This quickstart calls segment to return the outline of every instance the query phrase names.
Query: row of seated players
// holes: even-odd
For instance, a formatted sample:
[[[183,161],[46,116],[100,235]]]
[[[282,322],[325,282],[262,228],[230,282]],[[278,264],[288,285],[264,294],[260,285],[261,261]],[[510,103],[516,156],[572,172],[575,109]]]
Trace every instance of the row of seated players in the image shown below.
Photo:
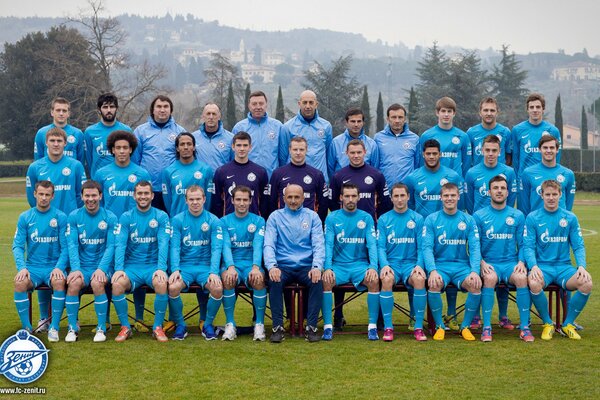
[[[256,316],[254,339],[264,341],[264,312],[266,301],[266,277],[261,267],[263,254],[267,272],[273,321],[272,343],[283,341],[282,314],[282,287],[291,276],[306,285],[309,292],[307,340],[332,340],[332,288],[339,284],[352,283],[360,290],[368,289],[369,340],[378,340],[376,322],[380,307],[384,317],[384,340],[393,340],[392,314],[393,304],[392,285],[400,280],[415,289],[415,339],[426,340],[422,327],[427,296],[437,327],[433,340],[443,340],[445,329],[442,317],[440,293],[449,282],[468,292],[465,315],[460,332],[465,340],[475,340],[468,327],[481,301],[483,310],[482,341],[491,341],[491,311],[494,300],[494,287],[499,280],[516,286],[522,340],[534,341],[529,326],[530,301],[534,303],[544,323],[541,339],[550,340],[554,329],[543,288],[552,282],[576,293],[570,301],[563,330],[572,340],[581,338],[572,324],[584,306],[592,289],[591,277],[585,269],[585,251],[576,215],[558,206],[562,191],[559,181],[549,180],[542,184],[543,207],[525,218],[522,213],[506,205],[508,187],[506,177],[497,176],[490,180],[491,204],[471,216],[457,209],[460,196],[458,185],[445,182],[441,192],[442,209],[423,218],[407,207],[410,197],[407,185],[397,184],[392,188],[393,210],[381,216],[377,230],[371,215],[357,208],[360,193],[357,185],[345,184],[340,193],[342,208],[327,215],[325,235],[316,212],[303,208],[304,194],[300,185],[289,185],[285,192],[285,207],[272,213],[267,221],[249,212],[252,196],[250,188],[238,186],[232,192],[235,211],[221,220],[202,208],[206,199],[202,188],[192,185],[186,192],[187,210],[169,220],[167,214],[151,206],[153,194],[150,181],[138,182],[134,189],[135,208],[119,217],[100,207],[101,187],[96,181],[85,181],[82,190],[85,206],[67,216],[50,205],[55,187],[50,181],[37,182],[35,189],[36,206],[20,215],[13,247],[18,273],[15,279],[15,304],[24,329],[30,330],[28,291],[44,283],[52,287],[52,324],[48,334],[49,341],[58,341],[58,325],[66,304],[69,329],[65,341],[76,341],[78,333],[77,315],[80,289],[90,284],[94,292],[98,324],[95,341],[104,341],[107,304],[105,285],[111,280],[113,302],[122,327],[115,340],[124,341],[131,336],[125,293],[145,284],[156,290],[153,335],[158,341],[168,341],[162,326],[168,303],[176,325],[174,339],[184,339],[188,333],[183,319],[180,292],[195,282],[210,292],[206,321],[202,333],[208,339],[216,338],[212,322],[222,302],[227,321],[224,338],[232,340],[236,335],[233,311],[235,304],[235,285],[242,280],[252,289]],[[316,321],[321,308],[324,322],[323,336],[317,334]],[[571,267],[569,249],[574,251],[578,268]],[[68,260],[72,271],[66,275]]]

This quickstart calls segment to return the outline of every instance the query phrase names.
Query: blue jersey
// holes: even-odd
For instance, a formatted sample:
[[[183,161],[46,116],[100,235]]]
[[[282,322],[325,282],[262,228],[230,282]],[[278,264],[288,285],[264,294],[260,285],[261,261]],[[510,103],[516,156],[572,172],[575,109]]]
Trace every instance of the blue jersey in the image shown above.
[[[438,141],[440,145],[441,159],[441,164],[453,170],[463,178],[472,164],[472,153],[471,142],[468,135],[463,131],[457,127],[453,127],[449,129],[443,129],[437,125],[424,132],[420,138],[420,149],[423,150],[423,144],[430,139],[434,139]],[[421,152],[420,165],[424,166],[424,160]]]
[[[419,266],[424,268],[421,243],[424,220],[422,216],[412,210],[409,209],[402,213],[392,210],[381,216],[378,222],[377,228],[378,258],[380,268],[388,266],[397,268],[407,266]]]
[[[543,121],[537,125],[532,124],[527,120],[514,126],[511,133],[511,140],[513,149],[512,164],[519,179],[524,170],[529,167],[541,162],[541,156],[539,146],[538,148],[539,141],[543,135],[549,134],[556,138],[561,143],[559,130],[553,125],[546,121]],[[559,163],[561,152],[557,153],[557,163]]]
[[[333,138],[327,157],[328,167],[328,173],[331,180],[337,171],[349,165],[349,160],[346,153],[348,143],[355,138],[351,136],[347,129],[343,133]],[[374,167],[379,166],[379,151],[377,145],[374,140],[366,135],[362,129],[360,134],[356,139],[360,140],[364,143],[366,148],[365,163]]]
[[[290,162],[289,151],[289,146],[290,140],[294,137],[302,137],[307,140],[307,145],[306,163],[322,172],[327,184],[331,178],[328,174],[327,163],[327,156],[332,140],[332,126],[326,119],[319,117],[318,111],[315,111],[314,118],[308,122],[300,112],[283,125],[282,133],[285,141],[285,162]]]
[[[269,217],[266,223],[264,247],[264,257],[265,267],[269,270],[275,266],[288,270],[292,270],[313,267],[323,269],[325,256],[324,239],[322,224],[318,216],[314,211],[301,207],[294,211],[287,207],[274,211]]]
[[[172,222],[172,237],[170,241],[170,268],[172,272],[178,271],[182,269],[191,269],[199,267],[202,269],[208,269],[211,274],[219,274],[219,270],[223,245],[223,233],[221,224],[219,218],[204,209],[200,215],[194,216],[187,210],[173,217]]]
[[[522,212],[514,208],[507,206],[501,210],[497,210],[491,206],[488,206],[479,210],[472,215],[476,222],[480,235],[480,239],[481,255],[484,261],[493,266],[497,264],[511,264],[515,265],[520,261],[525,262],[523,251],[523,237],[525,221],[525,217]]]
[[[50,270],[57,268],[65,272],[67,266],[68,254],[66,235],[67,217],[63,212],[54,207],[50,207],[45,213],[34,207],[20,214],[12,246],[14,260],[18,271],[25,269],[35,269]]]
[[[223,229],[223,260],[225,268],[233,265],[239,268],[245,268],[254,266],[262,267],[262,258],[265,230],[265,220],[256,214],[250,213],[240,219],[235,213],[231,213],[222,218],[221,222]]]
[[[130,267],[138,269],[161,270],[166,272],[171,228],[168,216],[164,211],[152,207],[144,213],[136,207],[121,215],[116,233],[115,256],[115,271],[125,270]]]
[[[68,225],[66,233],[68,244],[70,266],[72,271],[91,270],[99,269],[108,274],[113,269],[114,259],[115,231],[118,224],[118,219],[111,211],[101,208],[93,215],[89,213],[84,206],[72,212],[68,218]]]
[[[404,182],[407,177],[418,167],[420,154],[419,137],[414,133],[409,130],[408,123],[405,123],[402,133],[397,135],[393,133],[388,125],[381,131],[376,134],[374,139],[377,145],[379,154],[379,161],[376,167],[382,172],[389,187],[393,186],[395,183]]]
[[[483,141],[487,136],[492,135],[496,136],[500,141],[500,150],[498,160],[498,162],[506,164],[506,153],[512,153],[511,132],[508,128],[501,124],[497,123],[495,127],[491,129],[486,129],[481,123],[470,128],[466,132],[470,140],[473,153],[472,158],[472,165],[475,166],[483,162]]]
[[[196,143],[196,153],[197,159],[202,161],[209,165],[212,170],[214,171],[221,166],[233,160],[234,154],[231,146],[233,137],[232,133],[223,128],[221,120],[219,122],[219,126],[216,132],[212,134],[207,134],[205,130],[205,124],[202,124],[197,131],[193,132]]]
[[[561,185],[562,191],[562,195],[559,201],[559,207],[572,211],[576,190],[575,175],[571,170],[558,164],[553,167],[547,167],[541,162],[524,170],[520,177],[520,186],[519,209],[526,215],[535,210],[543,208],[543,200],[541,196],[541,184],[545,181],[550,179],[555,180]]]
[[[282,132],[282,123],[275,119],[269,117],[267,113],[259,120],[254,119],[249,112],[247,118],[240,121],[233,127],[232,132],[234,135],[241,131],[249,133],[252,140],[252,149],[249,155],[249,159],[255,163],[265,168],[269,177],[276,168],[287,163],[287,145]]]
[[[463,201],[462,197],[464,183],[461,176],[451,169],[441,165],[435,172],[424,166],[414,171],[404,182],[408,186],[410,197],[408,207],[413,210],[422,215],[428,215],[434,212],[442,209],[441,194],[441,189],[442,185],[449,182],[454,183],[458,186],[461,197],[459,204],[459,209],[463,209]]]
[[[192,185],[197,185],[203,188],[206,199],[205,204],[209,207],[214,189],[213,177],[214,173],[212,169],[206,164],[196,159],[191,164],[184,164],[177,160],[162,172],[162,190],[164,203],[169,215],[174,216],[182,212],[187,209],[186,200],[186,190]]]
[[[340,209],[329,214],[326,220],[325,227],[325,269],[356,267],[361,267],[378,271],[377,242],[375,227],[373,218],[366,212],[358,209],[353,212],[349,212],[343,209]]]
[[[134,133],[138,141],[138,145],[135,151],[132,155],[131,160],[149,172],[152,179],[153,192],[160,192],[162,188],[161,177],[161,172],[176,160],[176,154],[175,141],[179,133],[186,131],[182,126],[176,124],[174,118],[170,117],[169,121],[164,126],[159,127],[151,116],[147,122],[137,127],[134,131]]]
[[[465,177],[464,204],[467,211],[471,214],[480,209],[490,204],[489,185],[489,180],[498,175],[506,177],[508,192],[507,205],[514,206],[517,196],[517,180],[513,169],[499,162],[492,168],[487,166],[482,162],[469,169]]]
[[[583,238],[578,220],[574,213],[561,208],[552,213],[542,208],[529,214],[526,219],[526,225],[524,237],[524,253],[528,269],[536,266],[549,268],[571,264],[570,248],[573,250],[577,267],[586,267],[586,256]]]
[[[150,176],[148,172],[138,165],[131,162],[127,167],[120,167],[115,162],[99,169],[93,177],[93,179],[101,184],[103,191],[102,206],[119,216],[137,206],[133,197],[135,184],[143,180],[150,181]]]
[[[116,120],[112,126],[107,126],[101,121],[90,126],[85,130],[84,135],[86,151],[86,159],[87,169],[90,176],[95,176],[96,172],[103,167],[113,163],[113,156],[107,146],[107,139],[110,134],[115,131],[120,130],[132,132],[130,127]]]
[[[212,201],[211,212],[219,217],[234,212],[231,193],[236,186],[243,185],[249,187],[252,192],[252,200],[250,208],[250,212],[266,217],[268,214],[268,198],[270,191],[267,172],[263,167],[251,161],[244,164],[239,163],[235,160],[217,169],[214,176],[215,195]]]
[[[67,124],[62,128],[67,135],[67,142],[63,154],[79,161],[83,164],[85,159],[85,149],[84,136],[81,130],[69,124]],[[47,156],[46,134],[51,129],[57,126],[53,123],[43,127],[38,130],[35,136],[34,143],[34,160],[37,160]]]
[[[426,269],[428,273],[439,268],[466,268],[479,275],[481,258],[480,247],[480,240],[477,226],[473,217],[461,211],[457,211],[455,215],[450,215],[441,210],[427,216],[424,223],[423,236],[423,256]]]
[[[83,166],[80,162],[72,158],[63,155],[60,160],[54,162],[47,157],[42,158],[32,163],[27,170],[26,181],[26,192],[29,205],[33,208],[36,204],[36,200],[34,196],[35,186],[38,181],[46,180],[51,181],[54,185],[54,198],[50,204],[67,214],[83,205],[81,198],[81,187],[86,178]]]

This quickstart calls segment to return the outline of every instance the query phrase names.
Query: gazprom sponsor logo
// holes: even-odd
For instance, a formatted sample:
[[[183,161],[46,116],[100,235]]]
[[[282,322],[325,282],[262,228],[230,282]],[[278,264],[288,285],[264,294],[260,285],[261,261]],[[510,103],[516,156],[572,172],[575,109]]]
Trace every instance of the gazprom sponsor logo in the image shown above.
[[[58,236],[39,236],[39,233],[37,229],[35,229],[30,236],[31,241],[35,243],[54,243],[58,242]]]
[[[545,232],[540,235],[540,241],[544,243],[567,243],[568,241],[568,236],[550,236],[548,228],[547,230],[546,228]]]
[[[446,231],[442,231],[444,232],[442,234],[438,236],[438,243],[442,245],[466,245],[467,241],[466,239],[449,239],[448,240]]]

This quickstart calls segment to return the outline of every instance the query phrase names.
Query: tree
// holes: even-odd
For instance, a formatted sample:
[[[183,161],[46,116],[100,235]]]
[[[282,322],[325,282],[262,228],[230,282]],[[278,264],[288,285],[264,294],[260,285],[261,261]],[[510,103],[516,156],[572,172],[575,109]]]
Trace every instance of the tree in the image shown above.
[[[228,87],[231,85],[234,97],[242,98],[244,92],[243,85],[243,81],[240,76],[238,68],[232,64],[228,58],[218,53],[213,53],[210,60],[208,68],[204,71],[206,79],[206,83],[210,89],[213,101],[220,107],[223,114],[228,116]],[[236,115],[236,110],[232,110],[232,115]]]
[[[233,84],[230,80],[228,88],[228,92],[226,106],[226,129],[231,131],[233,127],[237,121],[235,99],[233,88]]]
[[[408,108],[408,114],[407,119],[409,123],[411,131],[418,133],[423,132],[423,130],[420,126],[419,117],[418,115],[419,111],[419,105],[416,92],[412,86],[409,93]]]
[[[435,108],[435,104],[438,99],[449,94],[450,62],[445,52],[438,47],[435,41],[432,47],[428,48],[422,60],[418,62],[417,75],[419,82],[416,86],[417,91],[419,95],[419,107],[418,112],[420,116],[419,121],[427,127],[437,124],[437,120],[433,111]]]
[[[248,105],[251,92],[250,83],[247,83],[245,90],[244,99],[244,116],[246,116],[248,114],[249,110]]]
[[[364,131],[367,136],[370,136],[371,118],[369,100],[368,96],[367,85],[363,86],[363,91],[361,105],[361,110],[363,111],[364,115]]]
[[[556,99],[555,108],[555,125],[558,129],[560,133],[561,144],[562,143],[564,143],[563,132],[563,127],[564,129],[561,100],[560,92]]]
[[[385,126],[384,111],[382,96],[381,92],[379,92],[376,111],[376,131],[379,132],[383,130]]]
[[[275,83],[285,87],[291,83],[293,79],[294,67],[289,64],[283,63],[275,66],[275,75],[273,79]]]
[[[201,85],[204,81],[205,77],[204,76],[204,71],[203,62],[201,58],[191,57],[188,67],[188,82],[191,83]]]
[[[352,55],[336,59],[328,68],[315,61],[313,68],[304,71],[306,81],[303,85],[305,88],[314,91],[319,101],[319,115],[332,123],[334,130],[334,136],[341,133],[345,130],[344,119],[344,115],[348,108],[360,105],[360,100],[361,88],[357,80],[354,76],[350,76],[350,70],[352,63]]]
[[[502,58],[498,64],[494,66],[490,78],[492,85],[492,95],[496,97],[501,112],[500,117],[503,124],[508,126],[512,126],[518,123],[526,117],[524,102],[524,97],[528,91],[524,86],[528,72],[521,69],[521,63],[517,61],[514,52],[509,54],[509,45],[503,45],[501,51]]]
[[[275,118],[284,124],[285,120],[285,112],[281,86],[279,86],[278,89],[278,93],[276,105],[276,113]]]
[[[584,106],[582,106],[581,119],[581,149],[586,150],[588,149],[588,127],[587,114]]]

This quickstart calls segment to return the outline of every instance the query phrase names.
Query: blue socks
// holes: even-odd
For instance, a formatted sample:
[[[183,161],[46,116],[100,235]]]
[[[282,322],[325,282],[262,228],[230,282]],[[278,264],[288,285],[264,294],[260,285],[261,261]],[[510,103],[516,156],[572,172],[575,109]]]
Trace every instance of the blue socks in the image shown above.
[[[549,315],[548,305],[548,301],[545,295],[542,289],[538,294],[531,293],[531,299],[536,308],[540,317],[545,324],[552,324],[553,322]]]
[[[472,293],[468,293],[467,298],[465,304],[465,309],[464,318],[460,328],[462,329],[469,328],[469,327],[474,316],[477,311],[480,304],[481,298],[481,293],[474,294]],[[492,295],[493,297],[493,292]]]
[[[61,320],[65,304],[66,294],[65,296],[65,291],[54,291],[52,295],[51,308],[52,306],[52,320],[50,328],[58,330],[59,328],[60,320]]]
[[[124,294],[119,295],[113,295],[112,299],[114,307],[120,322],[121,326],[124,326],[130,328],[131,326],[129,322],[128,315],[128,306],[127,301]]]
[[[103,331],[106,331],[106,324],[108,315],[108,299],[106,294],[102,294],[94,297],[94,307],[98,320],[98,324],[97,328]]]
[[[528,328],[529,324],[530,315],[531,299],[529,290],[526,286],[522,288],[516,288],[516,301],[518,309],[520,321],[520,330]]]
[[[145,308],[144,310],[145,305],[146,293],[145,289],[141,288],[138,288],[133,291],[133,297],[135,309],[135,318],[140,321],[143,321],[144,314]]]
[[[38,290],[37,293],[38,297],[38,301],[40,312],[40,319],[48,319],[49,315],[49,306],[51,302],[52,294],[52,290]]]
[[[442,306],[443,308],[442,300],[440,292],[436,292],[428,291],[428,300],[430,308],[436,324],[436,328],[440,328],[445,329],[445,325],[443,321],[442,314]]]
[[[169,297],[168,302],[169,300],[169,311],[171,320],[175,322],[177,326],[181,325],[185,326],[185,321],[184,321],[182,312],[183,308],[183,304],[180,294],[175,297]]]
[[[226,319],[226,323],[232,323],[235,327],[234,315],[236,300],[237,300],[236,296],[235,289],[224,289],[222,302],[225,315]]]
[[[30,301],[27,292],[14,292],[14,300],[17,311],[19,317],[21,322],[22,328],[31,331],[33,330],[29,315]]]
[[[573,324],[575,320],[585,306],[589,298],[590,294],[585,294],[577,290],[572,296],[568,304],[567,313],[565,320],[563,325],[565,326],[569,324]]]
[[[253,302],[255,310],[256,316],[255,324],[264,324],[264,320],[266,304],[267,300],[267,292],[266,288],[259,290],[253,290]]]
[[[414,325],[415,329],[423,329],[423,324],[424,314],[426,309],[427,293],[426,289],[414,289],[413,298],[414,309],[415,315],[414,314],[415,321]],[[440,298],[441,301],[441,295]]]
[[[456,305],[458,290],[457,288],[452,287],[446,289],[447,311],[446,315],[449,316],[456,316]]]
[[[69,329],[74,329],[72,330],[78,331],[77,323],[78,319],[78,315],[80,302],[78,295],[72,296],[67,294],[65,302],[65,306],[67,314]]]
[[[394,303],[394,297],[392,291],[380,291],[380,305],[383,318],[384,325],[384,329],[393,328],[392,314]]]
[[[208,294],[201,290],[196,292],[196,295],[199,307],[199,320],[201,321],[205,321],[207,317],[207,310]]]
[[[168,294],[164,293],[164,294],[155,294],[154,309],[155,314],[154,319],[153,330],[157,328],[162,326],[166,312],[168,303]]]
[[[328,328],[332,328],[332,315],[333,299],[333,295],[332,291],[323,291],[322,312],[324,327],[324,329]]]
[[[498,303],[499,317],[499,321],[503,317],[507,317],[508,315],[509,289],[505,287],[501,288],[496,288],[496,298]],[[483,304],[483,297],[482,302]]]
[[[216,299],[211,295],[209,295],[209,297],[207,305],[207,313],[206,317],[205,324],[210,325],[212,325],[217,313],[220,306],[221,306],[223,296],[222,298]]]
[[[483,313],[482,317],[483,323],[483,327],[491,327],[491,319],[494,303],[494,288],[490,288],[484,287],[481,293],[481,308]]]

